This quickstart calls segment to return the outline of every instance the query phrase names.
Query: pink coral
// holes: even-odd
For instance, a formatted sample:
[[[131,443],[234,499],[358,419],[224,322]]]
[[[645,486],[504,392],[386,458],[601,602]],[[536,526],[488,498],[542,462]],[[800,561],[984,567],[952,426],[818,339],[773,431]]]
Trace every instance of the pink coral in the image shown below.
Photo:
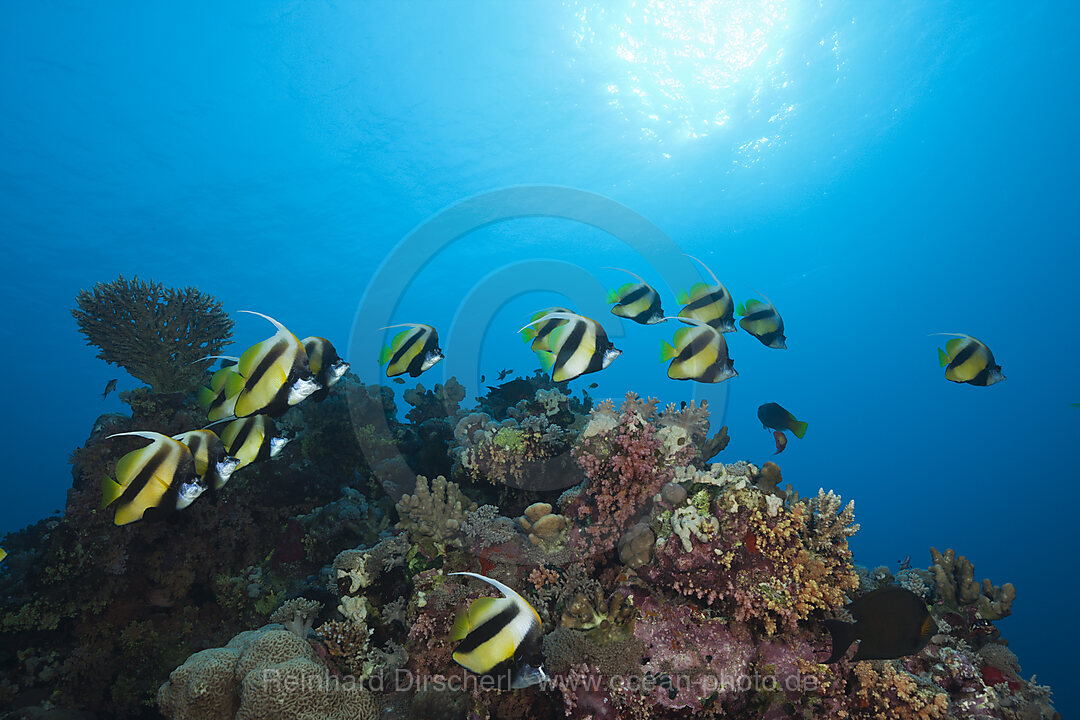
[[[584,522],[583,537],[592,550],[602,552],[614,548],[620,536],[646,512],[651,499],[673,476],[673,468],[685,463],[693,450],[689,446],[668,454],[658,433],[659,428],[648,418],[655,417],[655,412],[643,416],[637,409],[644,406],[635,396],[629,395],[609,428],[590,433],[587,429],[572,454],[588,479],[585,488],[564,510],[566,514]]]

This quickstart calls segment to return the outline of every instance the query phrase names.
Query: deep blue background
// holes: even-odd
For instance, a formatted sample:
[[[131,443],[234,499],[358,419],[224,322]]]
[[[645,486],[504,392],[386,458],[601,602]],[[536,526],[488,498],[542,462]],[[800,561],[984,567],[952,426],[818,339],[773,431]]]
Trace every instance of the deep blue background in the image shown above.
[[[558,184],[605,195],[644,215],[684,249],[706,260],[740,300],[759,289],[774,300],[787,322],[790,351],[768,351],[744,334],[729,336],[740,377],[706,393],[732,430],[728,456],[767,460],[773,441],[754,419],[758,403],[778,400],[811,426],[781,457],[785,477],[806,494],[824,486],[856,500],[861,530],[852,543],[861,564],[929,563],[928,546],[954,547],[975,561],[977,575],[1018,586],[1014,615],[1000,624],[1028,673],[1053,685],[1066,718],[1080,706],[1072,681],[1076,585],[1074,572],[1077,411],[1077,250],[1077,7],[1066,3],[880,3],[734,2],[781,18],[760,43],[764,53],[718,91],[693,87],[693,76],[680,75],[698,113],[725,111],[730,120],[690,139],[653,91],[641,102],[627,92],[629,68],[606,39],[613,25],[641,28],[641,12],[620,1],[593,26],[600,3],[208,3],[42,3],[7,3],[0,13],[0,205],[5,271],[0,290],[7,411],[2,418],[6,468],[0,529],[12,530],[61,507],[70,479],[65,462],[100,413],[124,408],[99,394],[112,376],[127,390],[137,381],[94,358],[68,313],[78,289],[125,274],[198,287],[219,297],[230,311],[255,308],[296,329],[375,354],[380,338],[350,337],[366,283],[402,236],[440,210],[475,194],[511,185]],[[404,321],[481,325],[483,343],[442,342],[448,353],[490,378],[498,368],[532,369],[535,360],[511,334],[529,311],[559,298],[535,294],[519,297],[506,268],[545,259],[563,261],[595,276],[598,289],[625,281],[601,266],[624,266],[662,283],[640,254],[597,230],[563,220],[525,219],[488,227],[466,236],[414,275],[404,298],[368,298]],[[597,378],[601,393],[617,396],[630,389],[678,400],[691,390],[666,379],[654,356],[673,327],[633,328],[616,341],[627,353]],[[934,331],[969,332],[991,345],[1009,380],[990,389],[948,384],[936,364]],[[260,319],[235,314],[240,348],[270,334]],[[463,298],[482,281],[496,300],[457,316]],[[579,308],[609,322],[600,296]],[[575,276],[544,266],[554,287]],[[682,285],[698,278],[683,265]]]

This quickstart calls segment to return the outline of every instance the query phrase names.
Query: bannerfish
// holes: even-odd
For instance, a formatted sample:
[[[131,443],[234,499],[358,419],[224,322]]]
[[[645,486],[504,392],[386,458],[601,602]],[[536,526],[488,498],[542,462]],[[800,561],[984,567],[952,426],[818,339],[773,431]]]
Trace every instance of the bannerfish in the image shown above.
[[[6,551],[2,548],[0,548],[0,562],[4,561],[8,555],[7,551]]]
[[[787,440],[786,434],[780,430],[775,430],[773,434],[776,446],[776,451],[773,455],[778,455],[786,448]]]
[[[758,418],[762,423],[764,428],[780,431],[789,430],[800,440],[804,437],[808,424],[798,420],[792,414],[777,403],[767,403],[759,406],[757,413]]]
[[[561,307],[552,307],[535,313],[530,317],[531,322],[519,331],[524,341],[531,342],[530,349],[535,352],[544,351],[549,351],[548,336],[555,328],[564,325],[569,321],[563,316],[573,314],[571,310]],[[540,321],[548,315],[554,315],[554,317]],[[500,382],[504,376],[500,373]]]
[[[556,382],[568,381],[585,374],[597,372],[608,367],[622,352],[611,343],[602,327],[595,320],[573,313],[552,312],[531,323],[542,325],[553,319],[567,320],[565,324],[557,326],[545,336],[544,342],[548,349],[535,351],[544,370],[551,373],[552,380]]]
[[[212,375],[209,387],[200,387],[197,396],[199,405],[207,412],[207,416],[210,421],[216,421],[234,417],[236,401],[244,387],[244,378],[235,370],[233,366],[221,368]]]
[[[339,381],[350,368],[350,364],[342,359],[331,342],[323,337],[311,336],[301,341],[308,358],[309,367],[316,380],[324,389],[330,387]]]
[[[107,477],[103,478],[103,494],[102,509],[117,502],[113,523],[119,526],[140,520],[149,509],[156,508],[164,511],[185,509],[207,488],[198,480],[193,457],[187,446],[172,438],[155,432],[137,431],[114,434],[108,437],[135,436],[151,440],[149,445],[126,454],[116,464],[116,480]]]
[[[486,597],[477,599],[459,612],[448,640],[459,643],[452,654],[454,661],[471,672],[496,679],[509,678],[509,688],[504,685],[499,689],[520,689],[548,681],[549,677],[544,670],[541,644],[542,638],[542,623],[535,609],[515,591],[499,581],[472,572],[457,572],[450,575],[464,575],[484,581],[498,589],[504,597]]]
[[[291,439],[278,435],[276,425],[268,415],[256,415],[231,421],[221,430],[220,437],[227,453],[239,461],[234,472],[254,462],[275,457]]]
[[[687,291],[681,291],[677,297],[678,303],[684,306],[677,315],[681,318],[689,318],[703,322],[722,333],[732,332],[736,330],[734,322],[734,302],[730,293],[705,263],[692,256],[686,255],[701,264],[712,278],[715,284],[696,283]]]
[[[382,330],[401,327],[408,328],[396,335],[388,345],[384,345],[379,355],[379,365],[387,364],[386,375],[391,378],[407,373],[412,377],[417,377],[440,361],[445,357],[438,345],[438,335],[436,329],[429,325],[412,323],[404,323],[381,328]]]
[[[112,379],[107,382],[102,396],[103,400],[107,398],[108,394],[116,389],[117,379]]]
[[[239,459],[231,456],[226,453],[223,441],[211,430],[202,429],[189,431],[172,437],[176,440],[187,446],[193,457],[196,475],[208,489],[219,489],[226,484],[240,463]]]
[[[302,343],[288,329],[271,317],[252,311],[240,311],[262,317],[274,325],[277,331],[273,336],[247,349],[240,357],[235,370],[244,378],[244,385],[236,400],[234,411],[235,416],[241,418],[259,414],[280,415],[321,388],[310,368],[307,354]]]
[[[739,325],[747,332],[755,337],[765,346],[776,349],[786,349],[786,339],[784,335],[784,325],[783,320],[770,300],[764,296],[765,302],[754,299],[747,300],[745,304],[738,303],[736,310],[740,316]]]
[[[311,336],[301,341],[307,354],[310,368],[321,388],[313,393],[311,397],[315,402],[320,402],[328,396],[330,387],[339,381],[352,366],[340,357],[332,343],[327,339],[315,336]]]
[[[938,628],[921,597],[905,588],[892,586],[878,589],[858,598],[845,608],[855,617],[856,623],[848,623],[838,620],[825,620],[832,639],[832,653],[826,663],[833,663],[841,659],[854,641],[859,640],[860,644],[852,661],[894,659],[916,654],[925,647]]]
[[[660,362],[670,362],[667,372],[669,378],[679,380],[692,380],[705,383],[718,383],[738,375],[729,356],[727,343],[722,334],[717,330],[703,321],[690,318],[679,317],[673,318],[690,326],[676,330],[672,343],[661,341]]]
[[[937,335],[955,335],[946,344],[944,350],[938,348],[939,365],[946,368],[945,378],[953,382],[970,384],[977,386],[989,386],[1006,379],[988,346],[969,335],[954,333],[933,333]]]
[[[613,305],[611,312],[617,316],[624,317],[640,324],[654,324],[663,322],[664,318],[660,297],[656,290],[646,283],[643,278],[628,270],[621,268],[608,267],[604,269],[619,270],[628,274],[637,279],[638,283],[627,283],[616,289],[609,291],[606,302]]]

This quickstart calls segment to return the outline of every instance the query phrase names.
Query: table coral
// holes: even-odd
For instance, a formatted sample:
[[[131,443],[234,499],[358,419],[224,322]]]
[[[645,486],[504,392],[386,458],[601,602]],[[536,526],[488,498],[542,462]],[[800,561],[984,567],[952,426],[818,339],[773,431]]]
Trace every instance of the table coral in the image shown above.
[[[90,290],[81,290],[77,296],[77,307],[71,311],[88,343],[99,348],[98,358],[120,366],[158,392],[189,391],[202,380],[206,363],[195,363],[202,357],[220,354],[230,340],[233,323],[223,310],[220,302],[192,287],[184,289],[165,288],[159,283],[141,281],[136,277],[130,281],[121,276],[115,281],[97,284]]]

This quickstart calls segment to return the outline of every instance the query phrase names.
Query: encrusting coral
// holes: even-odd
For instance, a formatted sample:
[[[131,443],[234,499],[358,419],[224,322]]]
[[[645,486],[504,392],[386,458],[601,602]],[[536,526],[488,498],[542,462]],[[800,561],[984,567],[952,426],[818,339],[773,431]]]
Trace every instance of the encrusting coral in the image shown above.
[[[99,348],[98,358],[120,366],[159,393],[190,391],[202,380],[206,364],[194,362],[209,355],[218,355],[229,342],[233,324],[218,301],[192,287],[184,289],[165,288],[159,283],[140,281],[137,277],[129,281],[121,276],[113,282],[96,284],[91,291],[81,290],[77,297],[77,307],[71,311],[88,343]]]

